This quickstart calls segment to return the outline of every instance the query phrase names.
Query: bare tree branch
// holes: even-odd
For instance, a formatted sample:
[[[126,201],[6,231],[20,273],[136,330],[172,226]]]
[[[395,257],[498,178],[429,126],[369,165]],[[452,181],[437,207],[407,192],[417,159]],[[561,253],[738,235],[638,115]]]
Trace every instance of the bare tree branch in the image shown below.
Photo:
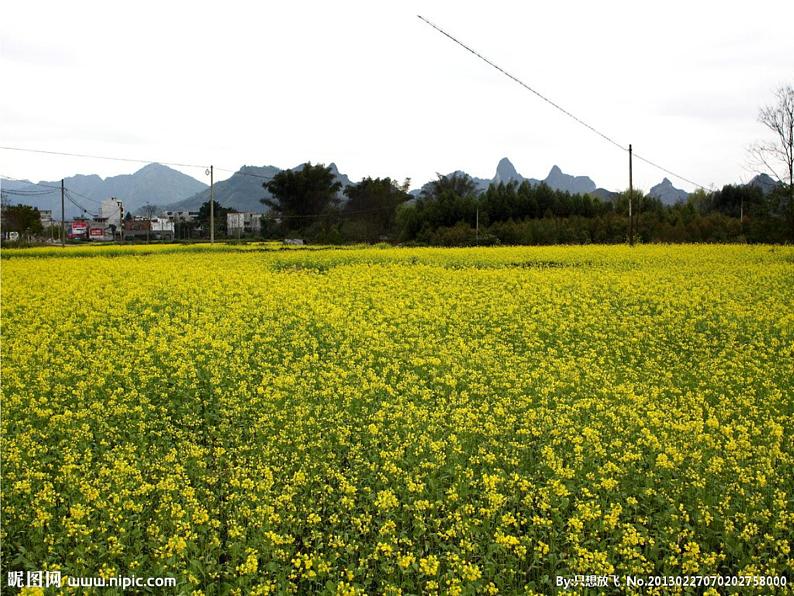
[[[770,173],[780,182],[788,185],[794,195],[794,86],[786,85],[779,88],[775,93],[776,103],[760,108],[758,120],[774,135],[771,141],[754,143],[748,150],[754,162],[755,169]],[[783,177],[778,173],[781,165],[785,167]]]
[[[778,182],[785,183],[784,178],[777,172],[775,167],[771,164],[768,156],[770,153],[768,147],[759,143],[756,143],[748,148],[748,152],[752,160],[750,166],[758,174],[771,174]]]

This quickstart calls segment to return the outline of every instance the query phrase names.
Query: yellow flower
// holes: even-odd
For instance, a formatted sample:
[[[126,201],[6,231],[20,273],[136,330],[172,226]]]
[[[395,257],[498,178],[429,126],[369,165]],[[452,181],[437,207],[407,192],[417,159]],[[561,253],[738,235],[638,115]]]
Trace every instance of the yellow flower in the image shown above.
[[[247,551],[247,555],[245,561],[241,564],[237,566],[237,572],[243,575],[256,573],[258,569],[258,554],[256,550],[248,548]]]
[[[429,555],[420,559],[419,563],[419,567],[422,573],[426,575],[433,576],[437,574],[439,566],[439,561],[435,555]]]

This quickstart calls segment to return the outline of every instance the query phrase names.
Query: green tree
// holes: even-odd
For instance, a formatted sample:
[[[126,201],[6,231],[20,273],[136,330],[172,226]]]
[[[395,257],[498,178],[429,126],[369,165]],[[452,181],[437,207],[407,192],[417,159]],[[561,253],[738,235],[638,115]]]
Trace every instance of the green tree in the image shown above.
[[[33,235],[43,235],[43,229],[40,214],[38,208],[19,204],[21,205],[2,206],[2,212],[3,230],[10,232],[18,232],[21,236],[22,234]]]
[[[756,210],[756,207],[762,207],[762,211],[766,211],[763,207],[765,202],[762,190],[758,187],[746,185],[726,185],[721,189],[711,194],[711,209],[722,213],[729,216],[738,218],[747,214],[751,209]]]
[[[213,201],[213,214],[216,233],[226,234],[227,230],[227,213],[237,213],[237,209],[224,207],[216,201]],[[209,230],[210,218],[210,201],[207,201],[201,205],[198,213],[197,220],[205,229]]]
[[[442,194],[451,193],[460,197],[467,197],[475,194],[476,190],[476,186],[471,177],[464,173],[460,172],[456,172],[447,176],[437,174],[437,180],[431,181],[421,192],[421,198],[439,198]]]
[[[687,196],[687,203],[693,206],[698,213],[704,214],[711,210],[713,193],[709,192],[702,188],[698,188]]]
[[[314,222],[325,219],[325,226],[329,225],[333,214],[331,210],[339,204],[340,200],[337,194],[341,187],[330,168],[321,164],[313,165],[308,161],[300,170],[283,170],[262,185],[272,194],[273,198],[260,199],[262,203],[270,207],[276,217],[282,219],[281,226],[284,231],[302,229]]]
[[[449,176],[439,176],[438,180],[433,181],[426,186],[417,200],[399,209],[397,215],[401,239],[416,241],[434,243],[434,232],[440,228],[450,228],[461,222],[469,226],[475,226],[479,199],[476,193],[476,185],[467,174],[456,173]]]
[[[378,178],[374,179],[367,177],[357,184],[348,186],[344,191],[348,201],[343,210],[345,235],[351,239],[372,242],[376,242],[384,236],[390,237],[394,232],[397,207],[410,199],[410,195],[406,192],[407,182],[400,185],[389,178]]]

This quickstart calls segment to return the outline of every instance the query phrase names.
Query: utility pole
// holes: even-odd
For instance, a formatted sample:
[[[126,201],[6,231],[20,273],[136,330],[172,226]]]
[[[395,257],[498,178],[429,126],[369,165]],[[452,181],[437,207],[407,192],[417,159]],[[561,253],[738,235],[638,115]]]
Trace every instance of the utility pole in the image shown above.
[[[61,222],[61,243],[63,248],[65,248],[65,217],[64,196],[65,192],[64,187],[64,179],[62,179],[61,184],[61,208],[62,213]]]
[[[151,218],[151,210],[149,206],[149,203],[147,202],[147,222],[146,233],[147,231],[146,240],[147,244],[149,244],[150,240]]]
[[[476,212],[476,243],[478,246],[479,242],[479,205],[477,205]]]
[[[117,204],[119,208],[119,218],[120,216],[119,225],[119,234],[120,242],[124,240],[123,217],[123,209],[121,200],[117,200]]]
[[[211,243],[214,243],[214,172],[212,164],[210,167],[210,177],[211,181],[210,188],[210,239]]]
[[[634,222],[632,212],[633,190],[632,156],[632,146],[630,143],[629,148],[629,243],[632,247],[634,244]]]

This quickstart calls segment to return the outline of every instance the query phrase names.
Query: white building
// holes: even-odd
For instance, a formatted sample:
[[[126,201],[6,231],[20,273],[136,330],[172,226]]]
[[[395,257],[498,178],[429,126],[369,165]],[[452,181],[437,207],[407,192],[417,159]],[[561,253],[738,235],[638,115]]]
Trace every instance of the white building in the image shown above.
[[[150,221],[150,231],[155,238],[165,239],[170,237],[172,240],[174,237],[174,222],[164,218],[152,218]]]
[[[256,234],[261,232],[261,223],[262,213],[245,212],[239,213],[227,213],[227,233],[229,236],[250,234]]]
[[[102,220],[105,220],[108,225],[114,225],[118,229],[124,216],[123,205],[121,200],[114,198],[102,200],[99,215]]]
[[[199,214],[198,212],[186,211],[165,211],[165,215],[170,221],[178,223],[191,222],[197,219]]]

